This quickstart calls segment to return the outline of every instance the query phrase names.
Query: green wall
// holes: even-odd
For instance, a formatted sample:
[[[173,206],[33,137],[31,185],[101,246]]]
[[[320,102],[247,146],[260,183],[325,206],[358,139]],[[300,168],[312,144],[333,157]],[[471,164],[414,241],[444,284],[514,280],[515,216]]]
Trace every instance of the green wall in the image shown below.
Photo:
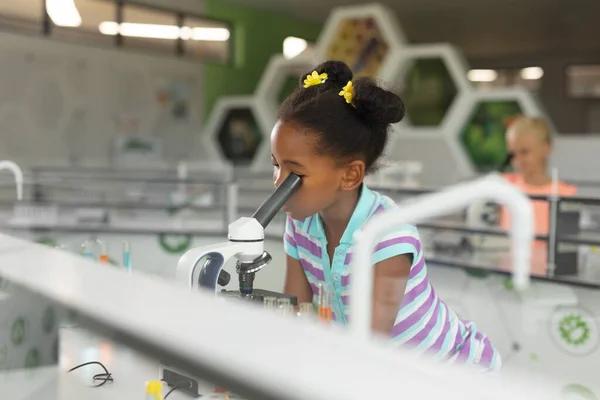
[[[235,64],[228,66],[209,64],[204,65],[204,115],[208,116],[216,100],[220,97],[226,95],[239,95],[252,94],[271,55],[282,52],[282,44],[284,39],[289,36],[295,36],[304,38],[309,41],[316,41],[321,25],[316,23],[303,21],[283,14],[255,9],[230,3],[222,0],[205,0],[204,5],[204,16],[226,20],[232,23],[234,30]]]

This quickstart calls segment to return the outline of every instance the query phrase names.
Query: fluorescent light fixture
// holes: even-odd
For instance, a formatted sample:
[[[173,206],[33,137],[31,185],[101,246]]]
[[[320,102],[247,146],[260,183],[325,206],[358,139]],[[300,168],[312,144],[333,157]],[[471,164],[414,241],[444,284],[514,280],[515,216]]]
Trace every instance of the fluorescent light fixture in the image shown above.
[[[472,82],[492,82],[496,80],[498,76],[497,71],[492,69],[474,69],[468,71],[467,75],[468,79]]]
[[[69,27],[79,27],[82,23],[82,19],[76,6],[74,0],[45,0],[46,8],[48,15],[54,24],[58,26]]]
[[[308,42],[301,38],[291,36],[284,39],[283,44],[283,54],[286,59],[292,59],[299,55],[308,48]]]
[[[521,69],[520,73],[520,77],[524,80],[537,80],[542,78],[544,74],[543,68],[539,67],[529,67]]]
[[[143,24],[141,23],[123,23],[119,24],[113,21],[105,21],[99,24],[99,32],[105,35],[113,35],[121,34],[122,36],[155,39],[174,40],[180,38],[184,40],[211,41],[227,41],[230,36],[229,30],[225,28],[210,28],[206,27],[200,28],[180,27],[173,25]]]

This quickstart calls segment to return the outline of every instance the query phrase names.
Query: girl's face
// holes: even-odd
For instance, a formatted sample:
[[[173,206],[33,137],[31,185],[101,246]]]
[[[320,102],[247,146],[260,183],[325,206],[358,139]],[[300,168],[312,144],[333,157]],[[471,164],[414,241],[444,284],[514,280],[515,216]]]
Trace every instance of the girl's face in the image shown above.
[[[314,147],[317,143],[315,135],[286,122],[276,124],[271,134],[271,142],[274,184],[276,188],[292,172],[302,177],[302,184],[298,190],[282,208],[288,215],[297,220],[303,220],[317,213],[323,212],[335,203],[342,189],[346,172],[345,168],[337,166],[335,161],[329,157],[317,154]]]
[[[525,175],[537,173],[546,169],[547,160],[551,152],[551,148],[549,144],[543,140],[542,134],[534,131],[513,131],[509,130],[506,135],[508,152],[513,154],[512,164],[516,171]]]

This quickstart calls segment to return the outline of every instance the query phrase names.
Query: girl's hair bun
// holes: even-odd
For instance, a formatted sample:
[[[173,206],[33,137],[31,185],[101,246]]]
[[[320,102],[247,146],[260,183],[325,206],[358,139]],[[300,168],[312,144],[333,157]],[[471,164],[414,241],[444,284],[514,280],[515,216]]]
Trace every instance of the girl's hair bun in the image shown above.
[[[353,81],[354,95],[352,100],[357,112],[364,120],[377,125],[384,125],[396,123],[402,120],[405,114],[405,106],[400,96],[379,86],[370,78],[361,77]]]

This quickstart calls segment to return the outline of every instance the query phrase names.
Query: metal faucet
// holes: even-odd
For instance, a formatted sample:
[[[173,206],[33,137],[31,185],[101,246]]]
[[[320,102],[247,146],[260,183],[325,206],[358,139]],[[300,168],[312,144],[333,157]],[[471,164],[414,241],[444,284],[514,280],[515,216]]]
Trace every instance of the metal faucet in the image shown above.
[[[17,195],[17,200],[21,201],[23,198],[23,173],[21,168],[15,163],[11,161],[5,160],[0,162],[0,170],[7,169],[13,173],[16,185]]]

